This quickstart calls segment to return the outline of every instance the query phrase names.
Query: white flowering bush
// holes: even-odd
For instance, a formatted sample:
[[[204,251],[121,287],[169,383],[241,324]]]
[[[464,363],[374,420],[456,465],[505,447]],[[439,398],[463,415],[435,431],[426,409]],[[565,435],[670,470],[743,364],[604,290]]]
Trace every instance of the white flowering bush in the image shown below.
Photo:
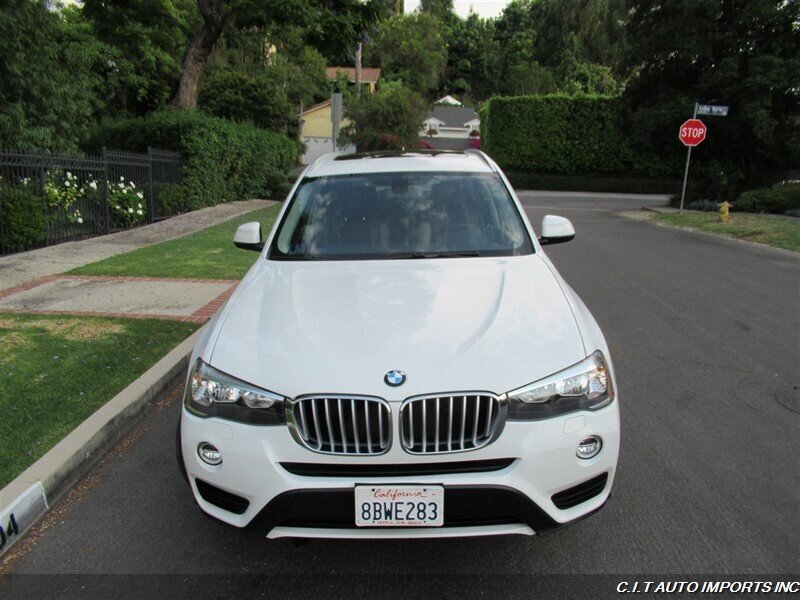
[[[79,200],[86,195],[86,191],[79,181],[78,177],[70,172],[63,173],[59,171],[49,171],[45,174],[44,191],[46,204],[51,209],[63,211],[67,221],[74,224],[83,224],[83,217],[77,205]],[[26,178],[21,181],[25,185],[30,185],[30,180]]]
[[[138,189],[133,181],[127,180],[121,175],[118,182],[107,182],[108,188],[108,200],[116,225],[123,227],[131,227],[143,223],[146,217],[146,204],[144,194]]]

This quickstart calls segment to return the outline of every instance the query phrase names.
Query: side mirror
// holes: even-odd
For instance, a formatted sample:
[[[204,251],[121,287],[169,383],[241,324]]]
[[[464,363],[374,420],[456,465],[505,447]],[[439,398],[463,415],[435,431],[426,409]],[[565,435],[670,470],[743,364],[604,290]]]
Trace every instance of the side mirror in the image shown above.
[[[546,215],[542,221],[541,236],[539,239],[540,244],[544,245],[562,243],[570,241],[575,237],[575,230],[571,222],[567,219],[559,216],[551,215]]]
[[[239,226],[234,236],[234,245],[238,248],[260,252],[264,246],[264,242],[262,241],[261,226],[259,222],[249,222]]]

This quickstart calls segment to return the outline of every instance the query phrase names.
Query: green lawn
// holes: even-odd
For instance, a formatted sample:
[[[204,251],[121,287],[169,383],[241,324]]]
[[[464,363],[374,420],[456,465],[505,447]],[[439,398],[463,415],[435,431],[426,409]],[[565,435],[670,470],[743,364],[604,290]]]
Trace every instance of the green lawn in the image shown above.
[[[236,248],[233,244],[233,236],[238,225],[250,221],[261,221],[264,237],[268,234],[280,209],[280,204],[252,212],[184,237],[142,248],[74,269],[71,274],[154,277],[176,277],[210,279],[240,279],[257,258],[257,253]]]
[[[44,454],[103,404],[107,402],[198,328],[197,324],[174,321],[62,316],[0,314],[0,458],[0,489]]]
[[[685,211],[681,213],[656,213],[653,218],[658,222],[665,225],[685,228],[727,236],[768,245],[774,247],[800,252],[800,219],[792,218],[775,218],[763,215],[736,213],[731,213],[729,223],[720,223],[718,213],[692,211]]]

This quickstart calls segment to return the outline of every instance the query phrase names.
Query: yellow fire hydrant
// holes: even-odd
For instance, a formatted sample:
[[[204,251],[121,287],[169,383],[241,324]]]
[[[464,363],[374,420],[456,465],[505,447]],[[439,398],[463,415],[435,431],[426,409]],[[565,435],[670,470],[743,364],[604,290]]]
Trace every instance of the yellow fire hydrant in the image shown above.
[[[726,201],[719,204],[719,221],[725,223],[729,221],[729,210],[732,205]]]

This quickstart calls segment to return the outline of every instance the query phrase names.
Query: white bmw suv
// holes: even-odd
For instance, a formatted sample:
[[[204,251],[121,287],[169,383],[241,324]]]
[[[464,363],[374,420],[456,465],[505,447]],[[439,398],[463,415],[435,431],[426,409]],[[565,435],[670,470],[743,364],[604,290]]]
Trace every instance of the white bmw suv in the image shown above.
[[[261,254],[226,304],[204,330],[191,358],[178,435],[178,460],[201,510],[220,521],[265,537],[405,538],[514,534],[545,534],[596,512],[609,497],[619,454],[619,395],[606,342],[592,315],[544,254],[541,246],[571,240],[575,233],[569,220],[545,216],[538,240],[512,188],[498,166],[481,151],[324,155],[301,174],[265,242],[257,222],[239,226],[234,244]]]

